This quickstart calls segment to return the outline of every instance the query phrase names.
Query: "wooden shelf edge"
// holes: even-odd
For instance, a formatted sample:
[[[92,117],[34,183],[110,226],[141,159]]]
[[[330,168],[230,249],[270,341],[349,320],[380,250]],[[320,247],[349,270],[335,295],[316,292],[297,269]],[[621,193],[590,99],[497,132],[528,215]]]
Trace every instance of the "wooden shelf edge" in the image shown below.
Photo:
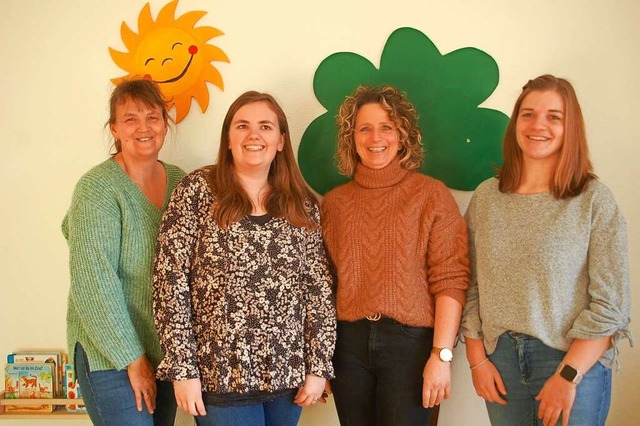
[[[51,413],[17,413],[9,412],[11,413],[0,412],[0,421],[4,420],[15,419],[47,420],[70,420],[68,419],[86,420],[90,417],[85,413],[68,413],[65,408],[57,408]]]
[[[56,408],[50,413],[26,413],[10,412],[8,413],[4,410],[6,405],[26,406],[33,405],[79,405],[83,404],[83,399],[65,399],[61,398],[47,399],[4,399],[5,391],[0,391],[0,419],[32,419],[54,417],[58,419],[83,418],[88,418],[87,413],[71,413],[67,412],[65,407],[60,407]]]
[[[82,399],[64,399],[60,398],[50,399],[6,399],[2,398],[4,399],[0,399],[0,405],[15,405],[19,406],[28,405],[83,405],[84,403]]]

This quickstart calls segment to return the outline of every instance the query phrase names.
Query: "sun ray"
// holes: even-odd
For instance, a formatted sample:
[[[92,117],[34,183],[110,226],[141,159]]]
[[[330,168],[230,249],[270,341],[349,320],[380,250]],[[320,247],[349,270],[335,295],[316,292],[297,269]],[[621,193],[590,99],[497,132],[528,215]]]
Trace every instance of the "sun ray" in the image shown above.
[[[206,82],[210,82],[221,90],[224,88],[222,75],[210,62],[229,62],[228,56],[219,48],[206,42],[211,39],[224,34],[220,29],[206,26],[195,27],[196,23],[208,12],[201,11],[189,11],[177,18],[175,16],[178,0],[173,0],[165,5],[159,12],[154,22],[149,3],[145,4],[138,17],[138,34],[123,21],[119,32],[127,51],[121,52],[109,47],[110,55],[116,65],[129,74],[112,79],[114,83],[124,78],[144,77],[157,82],[164,95],[169,101],[169,108],[176,108],[176,122],[180,122],[190,111],[191,101],[194,97],[203,113],[208,109],[210,95]]]
[[[121,26],[121,37],[124,43],[126,48],[130,51],[132,51],[136,49],[139,43],[139,41],[136,33],[130,29],[128,25],[124,21]]]
[[[156,22],[159,25],[169,25],[174,22],[175,11],[177,7],[178,1],[179,0],[175,0],[168,3],[162,8],[158,14]]]
[[[194,27],[198,20],[199,20],[207,13],[202,11],[192,11],[186,13],[180,17],[176,20],[176,24],[185,27]]]
[[[181,122],[188,113],[189,113],[191,105],[191,97],[180,96],[175,98],[174,103],[176,107],[176,123]]]
[[[218,87],[222,90],[224,89],[223,84],[222,76],[217,69],[210,65],[204,69],[202,76],[202,80],[210,82]]]
[[[229,62],[229,58],[227,57],[226,53],[219,48],[215,46],[210,45],[206,45],[205,48],[205,53],[208,58],[213,58],[212,60],[218,61]]]
[[[206,110],[209,100],[209,93],[206,84],[203,80],[202,82],[198,83],[197,87],[194,88],[194,93],[196,93],[200,96],[194,96],[199,105],[202,112]]]
[[[113,60],[117,66],[124,70],[130,69],[134,65],[129,54],[117,51],[109,47],[110,54]]]
[[[150,30],[150,28],[153,24],[153,20],[150,9],[150,4],[146,3],[141,12],[138,19],[138,28],[139,34],[143,34]]]
[[[204,43],[205,42],[215,37],[217,37],[225,34],[221,31],[215,28],[211,27],[201,27],[197,29],[197,35],[199,40]]]

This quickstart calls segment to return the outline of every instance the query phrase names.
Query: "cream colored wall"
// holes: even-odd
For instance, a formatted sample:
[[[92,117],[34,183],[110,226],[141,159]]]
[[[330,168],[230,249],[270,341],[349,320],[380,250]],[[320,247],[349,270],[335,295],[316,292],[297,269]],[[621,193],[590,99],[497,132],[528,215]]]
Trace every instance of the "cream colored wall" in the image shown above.
[[[509,113],[522,85],[531,77],[548,72],[567,77],[575,84],[584,109],[593,160],[599,177],[612,188],[629,222],[629,256],[634,290],[640,279],[640,202],[638,197],[640,146],[637,138],[640,56],[638,52],[640,4],[634,0],[593,1],[569,0],[540,0],[536,2],[453,0],[447,2],[422,0],[370,1],[326,0],[314,3],[294,0],[245,1],[180,0],[178,15],[194,9],[209,12],[198,24],[218,27],[227,34],[212,41],[228,53],[232,64],[215,64],[224,76],[225,92],[210,85],[211,105],[204,116],[196,109],[180,124],[175,139],[166,145],[162,158],[190,170],[211,162],[216,152],[220,123],[228,105],[239,93],[252,88],[275,93],[287,111],[296,145],[309,122],[324,111],[312,93],[312,78],[318,64],[332,52],[355,51],[377,64],[383,45],[393,30],[407,25],[426,33],[443,53],[471,45],[485,51],[497,61],[501,74],[498,89],[483,105]],[[0,355],[22,348],[63,348],[65,344],[65,318],[68,283],[67,248],[59,229],[77,179],[90,167],[106,158],[109,141],[102,126],[107,116],[106,102],[110,89],[109,78],[122,75],[107,53],[108,45],[124,51],[118,32],[122,19],[135,29],[143,0],[78,1],[74,0],[0,0],[0,94],[0,142],[3,153],[0,157],[0,237],[3,307],[0,317]],[[453,397],[443,405],[440,425],[488,425],[484,407],[472,388],[462,347],[457,349],[453,370]],[[627,425],[640,414],[637,384],[640,380],[639,356],[625,344],[621,353],[623,371],[614,377],[613,402],[608,425]],[[300,425],[338,425],[332,404],[305,409]],[[639,291],[633,291],[633,329],[639,337]],[[43,425],[49,422],[7,420],[4,424]],[[152,0],[151,5],[154,18],[166,1]]]

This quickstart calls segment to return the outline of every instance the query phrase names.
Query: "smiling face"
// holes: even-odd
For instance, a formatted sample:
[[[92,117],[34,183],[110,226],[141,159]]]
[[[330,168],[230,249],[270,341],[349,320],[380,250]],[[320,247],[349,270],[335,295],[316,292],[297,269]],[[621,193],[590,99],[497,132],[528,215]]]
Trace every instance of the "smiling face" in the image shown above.
[[[115,114],[115,120],[110,126],[110,130],[114,139],[120,141],[123,156],[132,158],[143,159],[157,159],[159,152],[163,145],[165,136],[168,129],[166,121],[163,117],[162,110],[158,105],[151,108],[144,103],[139,101],[137,102],[130,98],[126,98],[124,102],[119,103],[116,107]]]
[[[235,169],[238,173],[258,171],[268,173],[271,164],[278,152],[284,149],[284,137],[280,129],[277,116],[267,102],[260,101],[247,104],[238,109],[231,121],[229,132],[229,148],[231,152]]]
[[[564,138],[565,107],[563,98],[555,91],[531,91],[523,100],[519,112],[516,124],[516,138],[523,155],[523,160],[528,163],[537,162],[551,162],[556,163],[559,157]]]
[[[187,33],[177,29],[163,28],[155,31],[143,39],[136,55],[137,61],[137,68],[144,77],[162,85],[163,93],[170,96],[185,92],[196,83],[203,66],[202,55],[197,54],[199,50],[195,39]]]
[[[356,115],[354,136],[356,151],[362,164],[373,169],[381,169],[388,165],[397,155],[401,147],[398,128],[390,118],[386,110],[379,103],[369,103],[360,107]]]

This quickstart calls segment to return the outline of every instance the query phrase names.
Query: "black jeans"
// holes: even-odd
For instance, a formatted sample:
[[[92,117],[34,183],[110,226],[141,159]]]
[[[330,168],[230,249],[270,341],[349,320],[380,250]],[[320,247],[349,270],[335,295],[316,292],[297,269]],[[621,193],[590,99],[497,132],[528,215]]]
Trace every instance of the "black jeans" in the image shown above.
[[[403,426],[418,425],[423,426],[428,424],[431,410],[422,407],[422,373],[431,351],[433,340],[433,328],[415,327],[407,326],[385,317],[376,322],[365,319],[354,322],[339,321],[337,329],[337,342],[333,360],[336,377],[331,383],[339,419],[342,426]]]

